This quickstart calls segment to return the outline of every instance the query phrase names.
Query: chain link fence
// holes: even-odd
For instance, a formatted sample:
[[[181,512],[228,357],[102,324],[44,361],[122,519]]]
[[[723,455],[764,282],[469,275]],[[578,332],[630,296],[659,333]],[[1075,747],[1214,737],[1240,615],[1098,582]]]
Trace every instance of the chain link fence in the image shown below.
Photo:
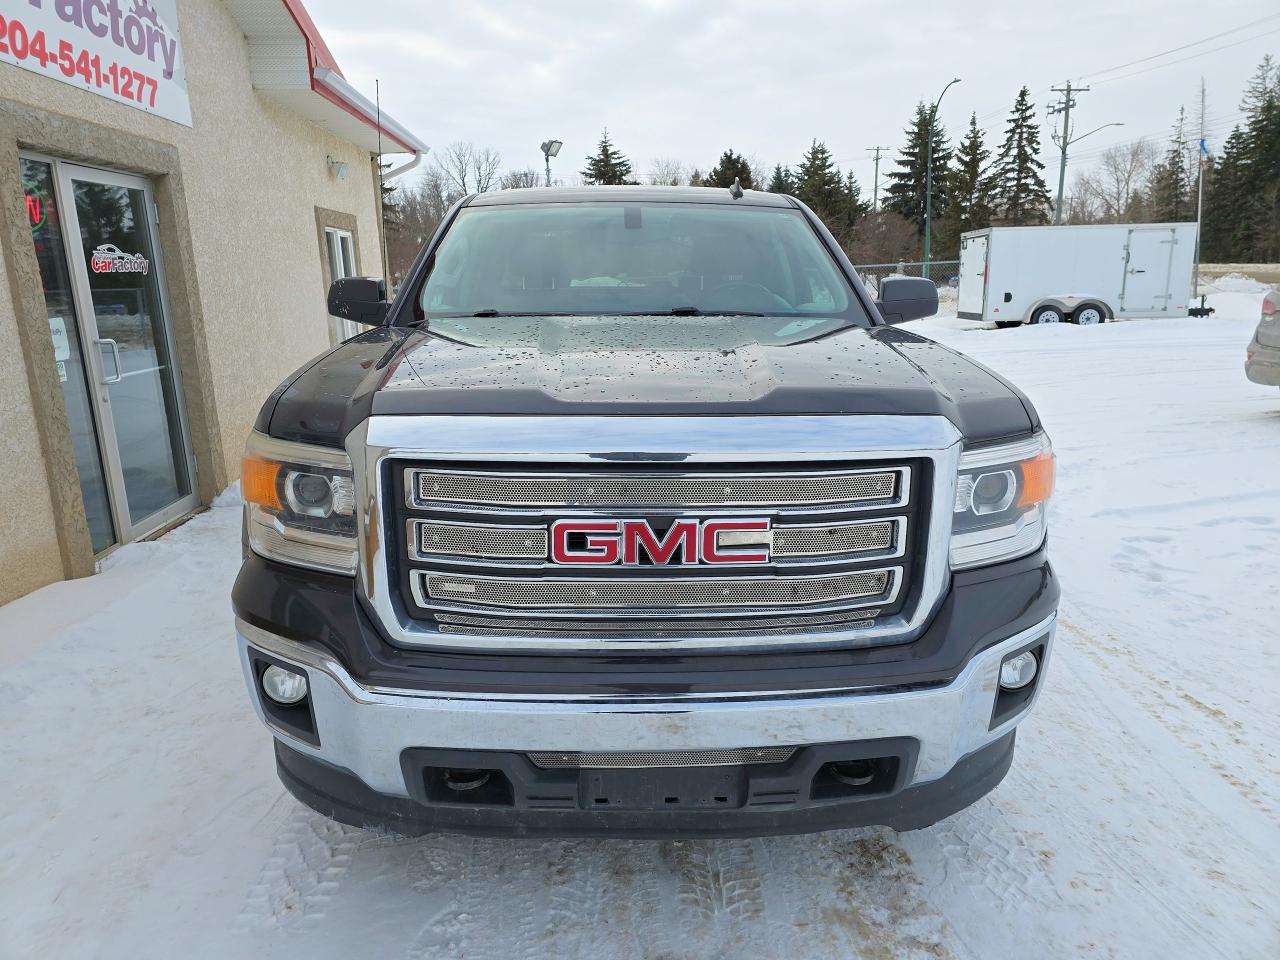
[[[935,261],[929,263],[902,261],[891,263],[867,264],[856,264],[855,269],[873,295],[878,297],[880,281],[891,276],[926,277],[934,282],[938,288],[940,312],[945,314],[953,310],[957,294],[959,265],[959,260]]]
[[[901,261],[890,263],[864,264],[855,264],[855,269],[873,292],[878,292],[879,282],[889,276],[927,277],[940,287],[957,287],[958,280],[959,261],[942,261],[934,260],[929,263]]]

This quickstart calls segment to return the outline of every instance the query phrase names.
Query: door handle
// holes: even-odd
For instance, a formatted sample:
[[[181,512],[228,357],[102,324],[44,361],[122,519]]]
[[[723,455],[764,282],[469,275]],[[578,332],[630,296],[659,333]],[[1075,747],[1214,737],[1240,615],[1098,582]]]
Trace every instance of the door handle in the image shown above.
[[[115,374],[112,378],[104,376],[102,382],[105,384],[114,384],[122,381],[123,377],[121,357],[118,345],[114,339],[108,338],[96,338],[95,343],[99,345],[109,345],[112,353],[115,367]]]
[[[1130,269],[1130,274],[1135,274],[1146,273],[1145,269]]]

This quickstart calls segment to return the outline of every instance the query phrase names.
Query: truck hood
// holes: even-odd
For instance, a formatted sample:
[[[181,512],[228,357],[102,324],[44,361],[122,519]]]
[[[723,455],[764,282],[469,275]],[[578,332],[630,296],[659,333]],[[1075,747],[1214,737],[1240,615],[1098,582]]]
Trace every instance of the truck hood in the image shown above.
[[[612,327],[607,322],[570,328],[579,318],[528,318],[527,328],[499,345],[472,346],[421,329],[388,336],[386,327],[349,342],[295,378],[280,394],[270,421],[272,435],[320,443],[315,426],[345,434],[368,415],[646,415],[651,416],[843,414],[942,415],[951,420],[970,443],[1024,434],[1039,424],[1030,405],[1007,381],[963,355],[901,328],[848,326],[822,337],[792,344],[764,344],[742,335],[742,328],[716,324],[694,334],[665,325]]]

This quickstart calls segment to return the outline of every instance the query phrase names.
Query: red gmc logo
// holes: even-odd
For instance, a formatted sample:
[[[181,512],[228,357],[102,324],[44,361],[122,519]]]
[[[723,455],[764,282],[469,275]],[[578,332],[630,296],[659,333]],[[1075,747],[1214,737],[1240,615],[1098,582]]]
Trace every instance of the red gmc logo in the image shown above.
[[[770,520],[725,518],[706,520],[678,519],[660,536],[644,519],[594,520],[557,520],[551,526],[550,560],[558,564],[640,564],[642,555],[656,565],[678,564],[766,564],[770,562],[769,540]],[[747,533],[746,538],[725,537],[725,533]]]

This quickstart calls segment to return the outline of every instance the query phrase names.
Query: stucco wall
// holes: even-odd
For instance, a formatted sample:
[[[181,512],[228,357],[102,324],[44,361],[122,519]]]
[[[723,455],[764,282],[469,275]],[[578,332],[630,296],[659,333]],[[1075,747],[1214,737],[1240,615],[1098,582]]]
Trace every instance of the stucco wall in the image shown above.
[[[40,440],[31,418],[21,414],[31,408],[32,401],[16,328],[14,307],[7,280],[7,265],[0,249],[0,411],[5,412],[0,418],[0,545],[0,601],[13,598],[62,577],[63,567],[54,528],[53,509],[45,476]]]
[[[169,146],[176,152],[181,184],[177,224],[161,222],[162,255],[167,269],[183,258],[200,329],[179,331],[177,338],[198,341],[198,356],[182,354],[183,365],[199,362],[207,366],[200,378],[204,395],[187,400],[205,422],[205,450],[197,449],[204,497],[236,478],[242,445],[263,397],[288,373],[329,345],[321,263],[316,248],[316,207],[353,215],[357,221],[358,263],[363,272],[380,273],[375,187],[366,152],[255,93],[250,83],[247,42],[218,0],[179,0],[179,16],[193,120],[191,129],[8,64],[0,64],[0,98]],[[15,323],[22,314],[8,288],[10,273],[0,273],[0,399],[9,415],[0,418],[0,535],[5,537],[0,563],[0,603],[65,574],[68,567],[49,528],[51,500],[40,456],[40,439],[30,418],[11,414],[31,407]],[[348,163],[350,174],[341,181],[330,176],[326,155]],[[156,183],[159,198],[169,189],[162,176]],[[19,526],[28,533],[15,539],[4,535]],[[55,153],[48,144],[18,144]],[[182,242],[166,243],[176,228]]]

